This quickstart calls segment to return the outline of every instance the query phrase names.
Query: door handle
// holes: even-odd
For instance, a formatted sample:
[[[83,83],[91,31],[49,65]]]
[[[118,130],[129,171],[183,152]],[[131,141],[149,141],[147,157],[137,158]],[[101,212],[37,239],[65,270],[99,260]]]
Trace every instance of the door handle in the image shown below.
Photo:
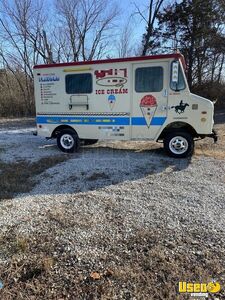
[[[167,89],[164,89],[163,94],[164,97],[167,97],[168,96],[168,92]]]
[[[167,105],[163,105],[161,108],[162,111],[167,111],[168,110],[168,106]]]

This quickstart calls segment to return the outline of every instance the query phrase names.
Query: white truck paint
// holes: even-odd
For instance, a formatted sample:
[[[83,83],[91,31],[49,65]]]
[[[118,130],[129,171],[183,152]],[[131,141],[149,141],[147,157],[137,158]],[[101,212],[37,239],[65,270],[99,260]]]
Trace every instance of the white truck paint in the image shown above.
[[[57,138],[57,142],[60,149],[66,152],[73,152],[78,146],[78,140],[90,141],[102,139],[132,140],[145,139],[154,141],[163,140],[167,152],[174,157],[184,157],[191,154],[193,150],[193,138],[202,138],[206,136],[216,137],[213,131],[213,119],[214,105],[210,100],[191,94],[186,79],[184,69],[184,60],[181,54],[164,55],[83,62],[46,65],[38,65],[34,67],[35,94],[37,121],[37,134],[49,138]]]

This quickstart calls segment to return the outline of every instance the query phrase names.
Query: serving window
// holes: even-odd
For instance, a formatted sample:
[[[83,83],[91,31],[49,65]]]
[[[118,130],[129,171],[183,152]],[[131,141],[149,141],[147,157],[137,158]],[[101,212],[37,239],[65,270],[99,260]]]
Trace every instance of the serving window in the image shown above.
[[[65,79],[66,93],[69,94],[88,94],[92,93],[93,85],[92,74],[88,73],[84,73],[82,74],[70,74],[66,75]]]

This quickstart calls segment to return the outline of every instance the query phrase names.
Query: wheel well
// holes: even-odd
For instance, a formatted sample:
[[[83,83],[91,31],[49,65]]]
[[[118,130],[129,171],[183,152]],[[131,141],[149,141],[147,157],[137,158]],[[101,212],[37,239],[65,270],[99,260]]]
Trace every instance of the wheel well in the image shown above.
[[[163,130],[160,135],[158,139],[159,140],[163,140],[166,135],[167,134],[175,130],[188,132],[189,133],[194,137],[197,137],[198,135],[194,128],[190,125],[184,122],[175,122],[168,124]]]
[[[73,127],[66,125],[61,125],[57,127],[56,127],[52,133],[51,137],[54,138],[56,138],[59,132],[65,129],[69,129],[74,131],[76,134],[76,132]]]

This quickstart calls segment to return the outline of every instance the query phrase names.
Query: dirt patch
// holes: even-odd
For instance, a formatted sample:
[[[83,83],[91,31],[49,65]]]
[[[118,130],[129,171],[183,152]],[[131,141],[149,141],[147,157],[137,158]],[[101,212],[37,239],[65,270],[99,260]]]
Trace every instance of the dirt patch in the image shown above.
[[[87,178],[88,181],[93,181],[101,179],[110,179],[110,178],[106,173],[102,172],[96,172],[94,173],[88,177]]]
[[[38,161],[34,163],[30,163],[26,161],[21,161],[14,163],[5,163],[0,160],[0,200],[5,199],[9,199],[19,193],[26,193],[32,190],[36,182],[33,180],[34,176],[40,174],[46,170],[70,158],[66,155],[60,155],[56,156],[47,158],[43,158]]]

